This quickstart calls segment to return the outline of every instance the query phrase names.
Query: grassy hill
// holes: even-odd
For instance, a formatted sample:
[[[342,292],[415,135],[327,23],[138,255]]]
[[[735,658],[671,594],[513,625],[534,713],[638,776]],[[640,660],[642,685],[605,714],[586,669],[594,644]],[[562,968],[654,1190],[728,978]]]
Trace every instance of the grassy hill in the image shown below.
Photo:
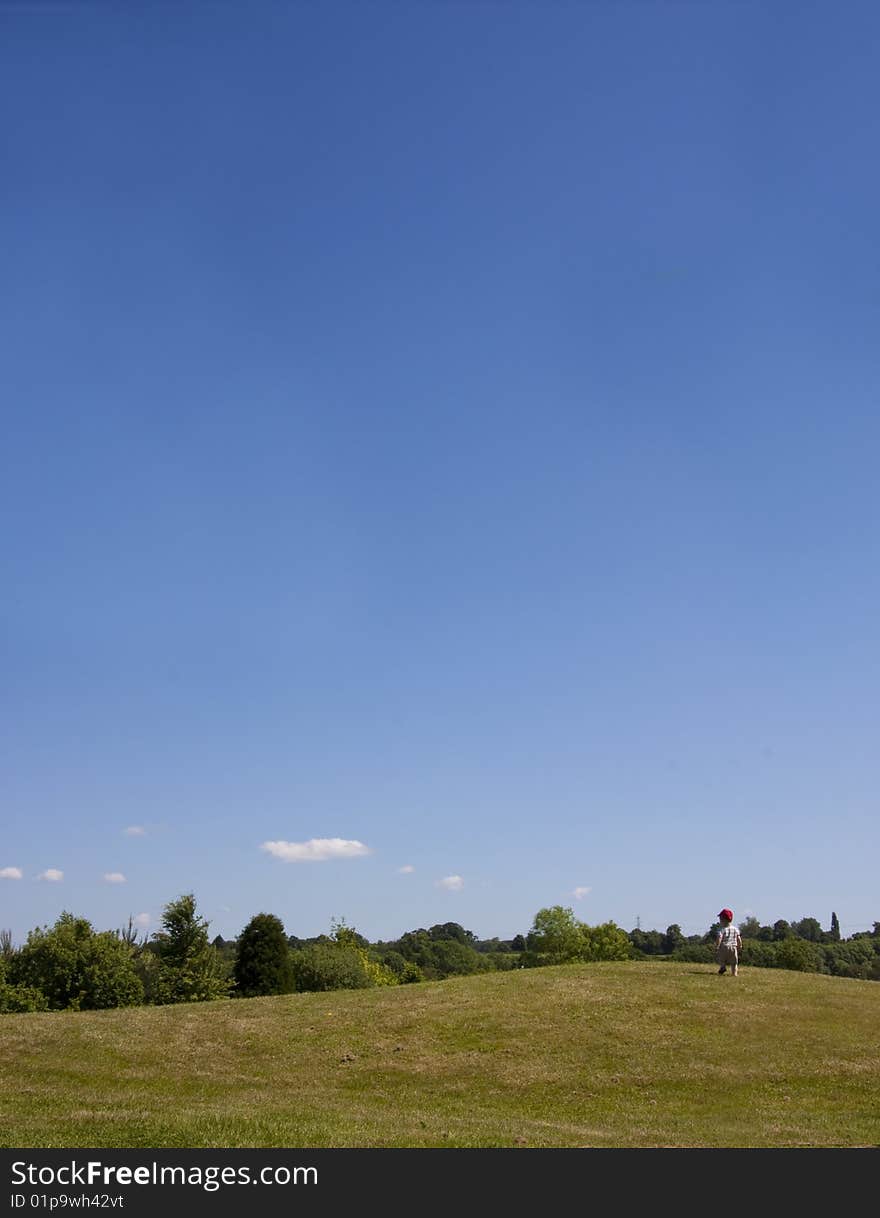
[[[632,962],[516,971],[389,989],[229,1001],[174,1007],[0,1017],[0,1145],[16,1147],[117,1147],[644,1146],[847,1146],[880,1144],[880,984],[781,971],[745,970],[738,978],[718,977],[711,966]]]

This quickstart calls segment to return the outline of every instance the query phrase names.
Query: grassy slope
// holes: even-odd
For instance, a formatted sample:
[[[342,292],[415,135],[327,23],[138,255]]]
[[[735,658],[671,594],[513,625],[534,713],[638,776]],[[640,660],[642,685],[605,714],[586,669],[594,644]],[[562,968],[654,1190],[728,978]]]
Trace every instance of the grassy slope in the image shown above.
[[[122,1011],[0,1017],[0,1145],[29,1147],[454,1146],[846,1146],[880,1144],[880,984],[771,970],[747,970],[735,979],[717,976],[709,966],[629,963],[518,971],[384,990],[307,995]]]

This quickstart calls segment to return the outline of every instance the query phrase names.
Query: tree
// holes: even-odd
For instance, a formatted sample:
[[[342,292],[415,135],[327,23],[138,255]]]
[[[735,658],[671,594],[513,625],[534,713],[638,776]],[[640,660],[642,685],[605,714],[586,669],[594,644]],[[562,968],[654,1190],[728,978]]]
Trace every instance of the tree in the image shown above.
[[[544,956],[548,964],[559,964],[583,959],[585,948],[582,924],[576,919],[572,908],[557,905],[539,910],[535,917],[529,940],[529,947]]]
[[[432,940],[437,941],[453,940],[472,947],[476,941],[476,937],[472,931],[464,929],[460,924],[449,922],[444,924],[437,924],[428,929],[428,934]]]
[[[632,958],[633,952],[629,936],[612,921],[594,926],[582,925],[582,934],[585,944],[584,960],[595,961],[626,960]],[[681,935],[681,944],[685,942],[683,935]]]
[[[339,945],[352,946],[365,950],[370,947],[369,940],[358,932],[356,928],[347,924],[344,917],[331,918],[331,928],[330,941]]]
[[[793,924],[793,929],[796,935],[800,938],[810,942],[819,943],[824,939],[824,933],[821,926],[817,919],[810,917],[806,917]]]
[[[146,938],[135,924],[132,915],[129,915],[128,922],[126,926],[116,930],[116,936],[133,950],[137,948]]]
[[[833,943],[840,942],[841,938],[839,921],[836,912],[832,911],[830,930],[826,937],[826,941]]]
[[[229,984],[221,959],[208,938],[208,922],[197,915],[195,897],[191,892],[165,905],[162,918],[163,930],[155,933],[150,945],[158,963],[150,971],[148,985],[153,1001],[159,1004],[205,1001],[228,996]]]
[[[740,934],[743,939],[757,939],[761,938],[762,927],[758,919],[753,916],[749,916],[739,925]]]
[[[659,931],[655,930],[645,931],[638,927],[629,932],[629,938],[635,952],[644,955],[658,955],[663,954],[663,937]]]
[[[100,1009],[135,1005],[143,1001],[143,987],[135,971],[132,947],[111,931],[97,933],[86,919],[63,912],[52,927],[32,930],[24,946],[7,961],[9,981],[14,985],[37,990],[43,994],[50,1009]]]
[[[281,919],[271,914],[260,913],[252,918],[239,936],[233,974],[239,994],[245,997],[291,993],[295,987],[289,947]]]
[[[780,919],[773,924],[773,941],[781,941],[794,936],[795,932],[788,920]]]
[[[487,967],[482,957],[470,946],[456,939],[442,939],[433,944],[433,967],[438,978],[461,975],[469,975]]]
[[[662,938],[662,954],[671,954],[686,943],[686,939],[678,923],[668,926],[666,931]]]

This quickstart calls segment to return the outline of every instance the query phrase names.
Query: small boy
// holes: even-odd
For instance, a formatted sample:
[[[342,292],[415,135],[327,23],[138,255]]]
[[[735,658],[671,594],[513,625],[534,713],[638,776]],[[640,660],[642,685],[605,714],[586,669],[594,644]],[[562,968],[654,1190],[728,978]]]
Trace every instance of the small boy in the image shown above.
[[[739,952],[742,947],[742,941],[738,928],[733,925],[733,913],[730,909],[724,908],[717,915],[721,923],[721,928],[716,939],[716,955],[720,966],[718,970],[719,975],[724,975],[729,964],[731,968],[731,975],[737,976]]]

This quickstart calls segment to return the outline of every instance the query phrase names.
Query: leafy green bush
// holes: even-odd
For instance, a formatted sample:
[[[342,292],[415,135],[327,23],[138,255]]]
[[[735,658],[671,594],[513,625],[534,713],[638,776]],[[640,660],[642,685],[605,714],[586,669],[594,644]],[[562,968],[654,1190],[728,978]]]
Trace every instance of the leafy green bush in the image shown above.
[[[132,947],[112,932],[96,932],[87,920],[64,911],[51,928],[35,929],[29,933],[26,944],[7,961],[8,978],[12,985],[38,991],[44,995],[49,1009],[99,1009],[137,1005],[143,1000],[143,986],[135,971]]]
[[[48,1003],[44,994],[38,988],[22,985],[10,984],[7,979],[7,959],[0,956],[0,1013],[16,1013],[42,1011],[48,1009]],[[14,958],[11,953],[8,959]]]
[[[677,948],[670,958],[673,962],[692,963],[714,963],[716,959],[714,949],[707,943],[687,943]]]
[[[379,957],[381,963],[393,973],[399,982],[402,978],[407,967],[408,961],[397,951],[392,949],[383,951]]]
[[[776,946],[777,967],[796,971],[815,972],[822,972],[824,968],[824,955],[821,947],[816,943],[797,938],[788,938],[779,942]]]
[[[422,979],[438,980],[455,975],[465,975],[482,971],[490,967],[483,954],[475,950],[471,944],[461,938],[448,935],[441,936],[438,932],[445,931],[446,927],[433,927],[431,932],[422,928],[405,933],[393,946],[396,952],[419,968]],[[445,924],[450,928],[458,924]]]
[[[519,967],[519,953],[507,951],[480,951],[480,957],[484,966],[494,971],[509,971]]]
[[[338,944],[312,944],[292,953],[292,966],[297,991],[322,991],[369,988],[372,983],[364,968],[359,951],[356,947]]]
[[[587,961],[602,961],[627,960],[634,956],[629,936],[612,921],[608,922],[594,926],[582,924],[581,929],[584,944],[582,958]]]
[[[880,954],[877,950],[880,942],[869,938],[862,938],[856,940],[831,943],[823,946],[826,969],[833,975],[860,979],[875,979],[880,971]]]
[[[783,967],[779,962],[779,943],[752,938],[743,940],[743,947],[740,957],[741,964],[753,967]]]

